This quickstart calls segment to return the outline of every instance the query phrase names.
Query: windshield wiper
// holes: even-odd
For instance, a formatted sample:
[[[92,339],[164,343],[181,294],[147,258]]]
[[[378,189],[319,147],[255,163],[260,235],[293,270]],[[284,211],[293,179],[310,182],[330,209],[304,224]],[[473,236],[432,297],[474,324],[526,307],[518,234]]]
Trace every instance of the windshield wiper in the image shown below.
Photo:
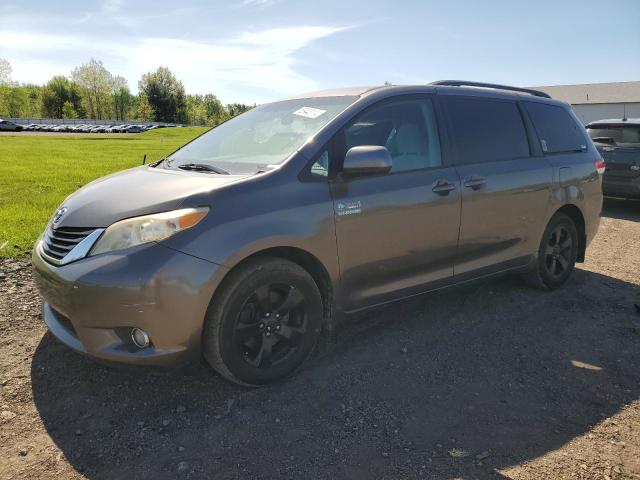
[[[256,170],[255,174],[259,174],[267,172],[273,170],[274,167],[270,165],[263,165],[257,167],[257,172]]]
[[[213,166],[208,164],[192,163],[186,163],[188,164],[179,165],[178,168],[184,170],[205,172],[209,172],[214,173],[227,175],[231,174],[229,172],[218,167]]]

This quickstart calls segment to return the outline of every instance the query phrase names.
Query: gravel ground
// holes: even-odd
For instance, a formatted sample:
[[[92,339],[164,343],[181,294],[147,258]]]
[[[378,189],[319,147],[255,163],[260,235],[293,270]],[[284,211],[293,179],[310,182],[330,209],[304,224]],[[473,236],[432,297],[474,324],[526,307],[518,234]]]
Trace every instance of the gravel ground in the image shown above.
[[[57,343],[41,324],[38,298],[26,259],[0,262],[0,478],[243,478],[389,478],[640,479],[640,315],[633,304],[640,304],[640,202],[607,201],[600,232],[588,250],[586,263],[581,265],[565,288],[549,293],[530,290],[518,278],[508,277],[427,296],[349,319],[335,343],[326,343],[297,375],[285,382],[253,391],[230,384],[200,364],[176,371],[126,370],[103,367]]]

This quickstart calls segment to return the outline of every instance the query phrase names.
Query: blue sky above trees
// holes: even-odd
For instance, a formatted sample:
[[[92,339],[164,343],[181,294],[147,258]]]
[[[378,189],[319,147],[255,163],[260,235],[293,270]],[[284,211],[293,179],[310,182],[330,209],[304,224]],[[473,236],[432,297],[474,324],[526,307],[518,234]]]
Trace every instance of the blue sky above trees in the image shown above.
[[[72,69],[92,57],[102,60],[108,71],[126,78],[135,93],[140,76],[162,65],[169,67],[191,93],[214,93],[224,102],[260,103],[299,92],[339,86],[381,84],[386,80],[396,83],[423,83],[442,78],[460,78],[520,85],[534,85],[639,80],[640,74],[638,51],[640,44],[640,0],[499,1],[495,0],[456,2],[436,0],[379,2],[370,1],[306,0],[168,1],[162,0],[131,2],[116,0],[93,2],[70,0],[65,2],[8,0],[0,4],[0,57],[10,60],[15,81],[43,84],[56,74],[69,75]]]

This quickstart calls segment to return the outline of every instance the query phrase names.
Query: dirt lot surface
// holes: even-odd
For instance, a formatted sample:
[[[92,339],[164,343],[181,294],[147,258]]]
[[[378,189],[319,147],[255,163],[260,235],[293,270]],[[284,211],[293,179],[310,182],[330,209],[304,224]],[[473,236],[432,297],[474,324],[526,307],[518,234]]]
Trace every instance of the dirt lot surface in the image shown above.
[[[201,365],[177,371],[121,370],[100,366],[57,343],[40,323],[39,304],[26,260],[0,263],[0,478],[243,478],[387,478],[640,479],[640,315],[633,304],[640,304],[640,202],[607,201],[599,234],[588,250],[587,259],[564,289],[549,293],[528,289],[518,278],[508,277],[431,295],[350,319],[335,343],[323,346],[297,375],[283,383],[257,390],[236,387]]]

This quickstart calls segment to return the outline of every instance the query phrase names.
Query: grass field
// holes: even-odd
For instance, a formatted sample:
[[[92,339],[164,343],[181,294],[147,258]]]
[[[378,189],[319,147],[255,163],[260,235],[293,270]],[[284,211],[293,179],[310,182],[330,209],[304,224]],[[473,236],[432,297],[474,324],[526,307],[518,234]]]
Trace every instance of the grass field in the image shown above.
[[[140,134],[96,134],[59,136],[7,135],[0,136],[0,257],[14,257],[22,255],[29,251],[48,220],[65,197],[90,181],[107,174],[141,164],[145,152],[149,163],[158,159],[205,131],[199,127],[159,129]]]

